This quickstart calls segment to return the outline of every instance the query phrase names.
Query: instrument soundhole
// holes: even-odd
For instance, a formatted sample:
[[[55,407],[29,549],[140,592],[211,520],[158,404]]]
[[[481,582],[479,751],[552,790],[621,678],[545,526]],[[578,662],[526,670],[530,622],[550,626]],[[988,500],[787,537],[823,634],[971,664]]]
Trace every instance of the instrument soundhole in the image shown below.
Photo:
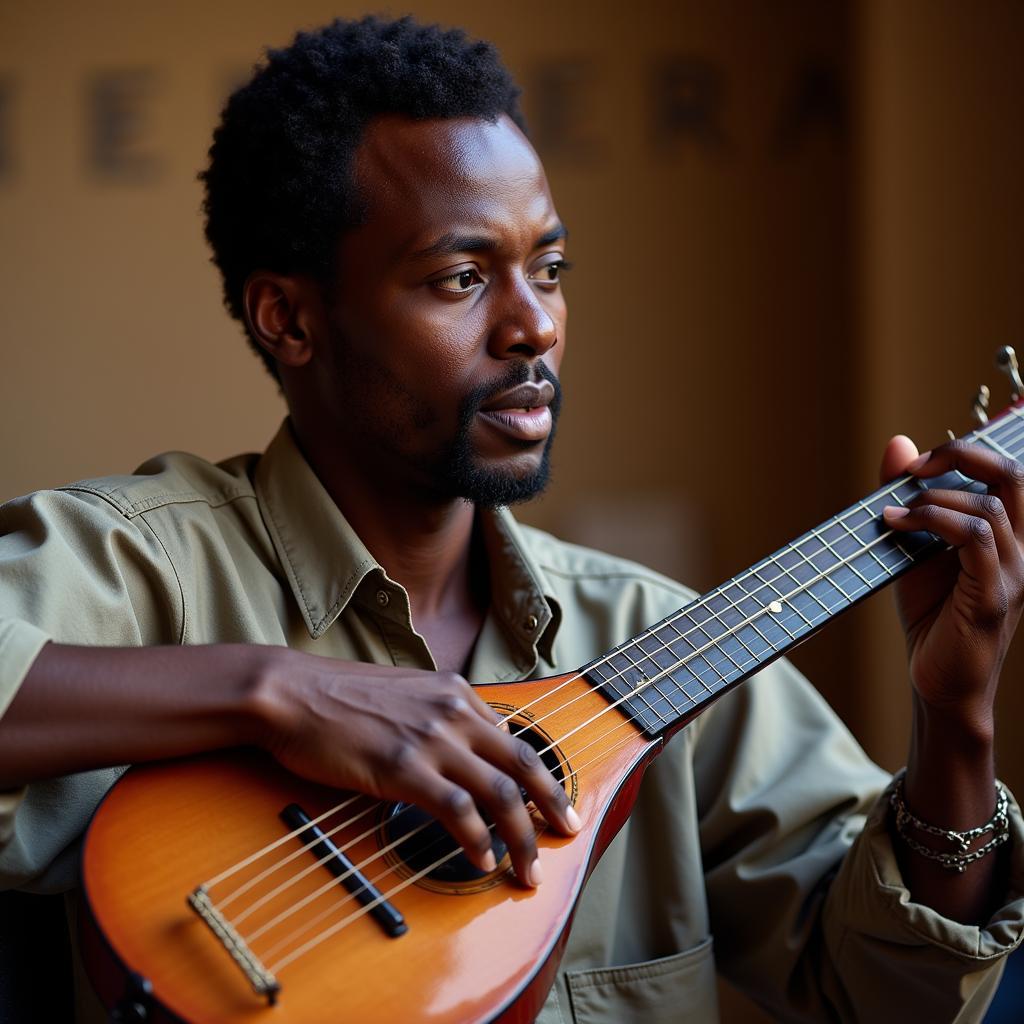
[[[498,868],[492,872],[484,872],[475,866],[439,822],[417,806],[403,802],[387,805],[380,829],[380,840],[389,849],[388,860],[402,874],[408,876],[426,872],[417,883],[433,890],[451,893],[470,893],[500,883],[511,869],[507,846],[496,831],[492,829],[492,848]],[[508,722],[514,734],[534,747],[548,771],[563,787],[567,787],[570,797],[575,795],[574,778],[557,748],[543,731],[526,720],[513,719]],[[492,825],[492,818],[482,807],[481,814],[487,824]],[[512,712],[516,709],[499,707],[499,711]],[[524,803],[528,801],[527,792],[521,790]]]

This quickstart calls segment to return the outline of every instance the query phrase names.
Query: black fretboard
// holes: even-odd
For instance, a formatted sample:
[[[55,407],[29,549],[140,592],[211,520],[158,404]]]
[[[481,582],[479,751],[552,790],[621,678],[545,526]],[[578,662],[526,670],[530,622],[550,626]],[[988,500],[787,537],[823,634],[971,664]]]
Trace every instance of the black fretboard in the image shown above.
[[[657,736],[692,718],[710,702],[811,635],[837,615],[889,583],[947,545],[930,533],[894,533],[880,519],[885,505],[908,505],[925,487],[985,491],[984,486],[955,471],[927,481],[904,477],[878,490],[582,669],[588,681],[647,735]],[[963,437],[967,440],[1019,461],[1024,453],[1024,402],[1018,402],[997,419]]]

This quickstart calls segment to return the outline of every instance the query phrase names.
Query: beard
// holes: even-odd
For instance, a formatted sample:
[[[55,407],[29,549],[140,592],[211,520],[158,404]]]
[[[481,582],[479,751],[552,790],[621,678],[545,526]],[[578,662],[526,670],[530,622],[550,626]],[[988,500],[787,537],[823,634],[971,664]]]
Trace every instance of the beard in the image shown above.
[[[378,465],[383,455],[398,473],[412,469],[421,486],[438,499],[461,499],[486,509],[526,502],[542,493],[550,480],[550,454],[562,400],[562,391],[556,374],[542,361],[512,361],[500,378],[468,393],[460,403],[454,432],[450,441],[431,452],[414,455],[409,451],[409,433],[432,432],[438,425],[437,413],[376,360],[365,356],[352,347],[340,325],[333,324],[331,338],[336,360],[335,390],[339,405],[348,410],[358,445],[374,455],[373,461]],[[550,407],[552,426],[536,469],[523,474],[509,468],[494,468],[484,465],[472,446],[472,426],[482,406],[492,398],[523,383],[547,380],[555,391]],[[536,442],[521,442],[524,453],[534,447]],[[367,392],[375,397],[370,405],[365,404]]]
[[[535,373],[528,362],[512,363],[500,381],[476,389],[465,397],[460,407],[456,433],[451,444],[437,459],[434,469],[439,491],[445,496],[460,498],[479,507],[491,509],[526,502],[542,493],[550,480],[550,454],[562,400],[562,394],[558,378],[544,363],[537,361]],[[541,460],[535,469],[523,475],[516,475],[513,471],[481,465],[472,447],[471,428],[477,414],[485,403],[494,396],[532,380],[542,379],[551,383],[554,389],[554,397],[550,405],[552,427],[545,442]],[[524,451],[534,446],[529,442],[523,442]]]

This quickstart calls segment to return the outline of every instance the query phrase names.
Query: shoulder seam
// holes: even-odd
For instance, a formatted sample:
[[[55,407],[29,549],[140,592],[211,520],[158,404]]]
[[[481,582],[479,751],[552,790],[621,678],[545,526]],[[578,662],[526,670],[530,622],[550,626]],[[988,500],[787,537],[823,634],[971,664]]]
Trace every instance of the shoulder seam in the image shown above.
[[[139,517],[149,530],[153,537],[159,545],[173,573],[178,586],[181,602],[181,611],[180,615],[181,621],[178,640],[178,644],[182,646],[185,642],[187,619],[187,610],[184,587],[181,578],[166,546],[156,529],[142,512]]]
[[[245,498],[255,498],[255,492],[248,489],[231,492],[221,492],[216,498],[194,491],[167,492],[146,497],[130,503],[125,503],[118,500],[113,493],[81,484],[75,484],[54,488],[59,492],[80,492],[90,494],[103,500],[112,506],[126,518],[131,519],[145,512],[169,505],[191,503],[203,503],[212,508],[219,508]]]

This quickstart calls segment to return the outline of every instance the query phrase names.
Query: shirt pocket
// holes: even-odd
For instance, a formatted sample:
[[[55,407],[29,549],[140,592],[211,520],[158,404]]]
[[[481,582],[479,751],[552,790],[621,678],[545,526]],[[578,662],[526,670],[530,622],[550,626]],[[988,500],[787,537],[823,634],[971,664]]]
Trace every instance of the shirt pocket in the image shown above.
[[[575,1024],[676,1024],[685,1019],[688,1024],[717,1024],[718,1016],[716,978],[711,937],[696,946],[679,954],[645,962],[622,966],[571,972],[566,975]]]

